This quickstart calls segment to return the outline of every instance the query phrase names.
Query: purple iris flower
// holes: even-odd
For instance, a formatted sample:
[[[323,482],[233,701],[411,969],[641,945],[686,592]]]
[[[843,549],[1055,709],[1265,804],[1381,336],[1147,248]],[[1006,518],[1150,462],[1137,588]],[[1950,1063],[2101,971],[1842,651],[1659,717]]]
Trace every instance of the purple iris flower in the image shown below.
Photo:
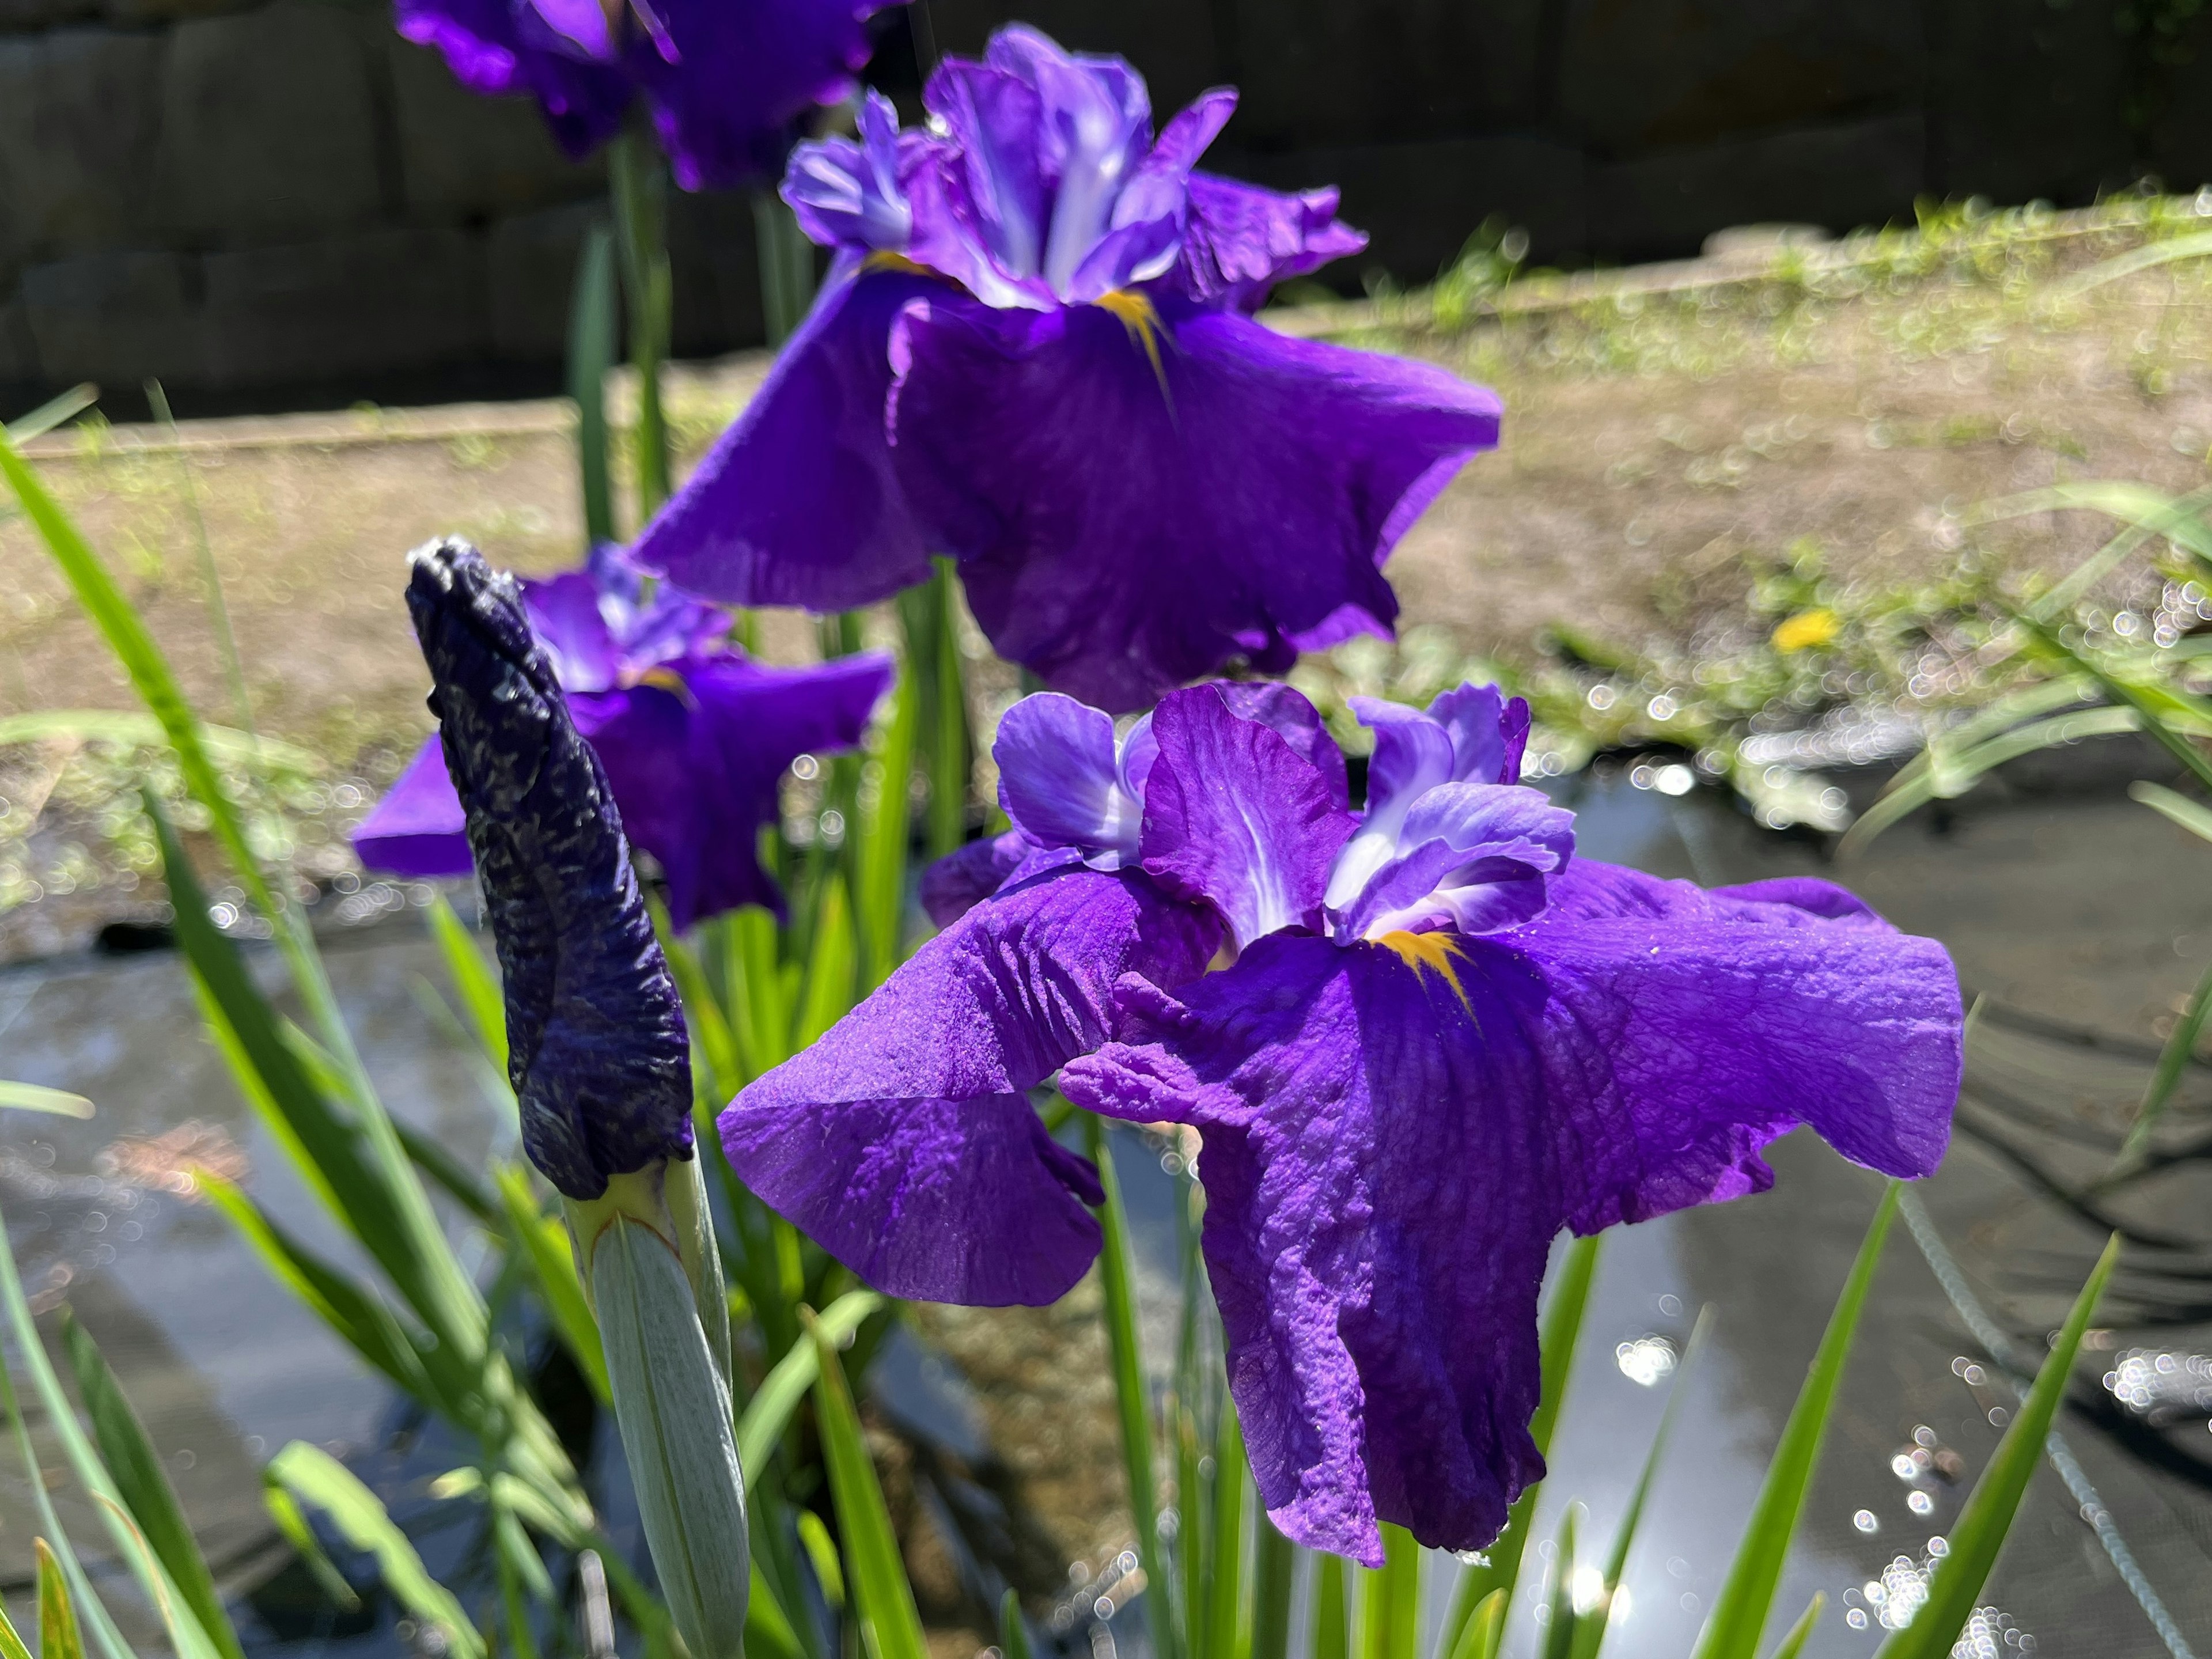
[[[1769,1187],[1762,1146],[1802,1123],[1856,1162],[1900,1177],[1929,1174],[1942,1157],[1960,1069],[1961,1016],[1954,969],[1938,944],[1900,934],[1839,887],[1795,878],[1711,891],[1575,858],[1572,815],[1517,780],[1528,715],[1492,688],[1460,687],[1422,713],[1380,703],[1355,705],[1376,738],[1364,811],[1348,810],[1341,757],[1296,692],[1212,684],[1176,693],[1117,753],[1097,719],[1040,697],[1017,706],[998,752],[1015,838],[994,892],[983,854],[939,892],[951,924],[811,1050],[749,1086],[720,1120],[726,1150],[747,1183],[872,1282],[908,1297],[956,1302],[1047,1301],[1068,1289],[1096,1253],[1095,1171],[1046,1138],[1024,1093],[1053,1076],[1073,1102],[1105,1115],[1197,1128],[1209,1278],[1227,1330],[1229,1373],[1258,1486],[1274,1522],[1292,1540],[1380,1565],[1382,1519],[1440,1548],[1483,1547],[1543,1465],[1526,1431],[1540,1391],[1535,1302],[1552,1240]],[[1067,734],[1055,755],[1030,739],[1048,724]]]
[[[894,670],[883,653],[864,653],[799,670],[758,665],[726,643],[727,615],[664,588],[652,597],[611,548],[600,548],[586,569],[519,584],[527,620],[564,690],[575,725],[597,751],[635,842],[653,855],[667,878],[670,917],[676,926],[748,903],[782,911],[781,895],[757,858],[757,831],[778,817],[777,788],[783,772],[798,755],[856,745]],[[352,842],[365,868],[413,878],[466,876],[472,866],[462,809],[438,737],[434,735],[355,833]]]
[[[480,94],[534,95],[557,140],[579,158],[617,133],[634,100],[643,97],[680,185],[688,189],[729,187],[780,170],[801,115],[850,96],[870,53],[865,20],[892,0],[395,0],[398,32],[411,41],[437,48],[462,83]]]
[[[536,641],[514,579],[492,571],[474,549],[450,541],[431,544],[411,556],[408,605],[434,684],[430,700],[482,881],[502,971],[513,1081],[526,1153],[559,1190],[574,1200],[598,1198],[611,1176],[692,1153],[688,1036],[680,1003],[637,883],[605,769],[573,721],[548,654]]]
[[[854,138],[799,145],[783,188],[808,234],[836,251],[831,278],[759,395],[638,542],[638,559],[694,591],[736,603],[836,610],[868,604],[929,575],[933,551],[956,555],[971,609],[1000,653],[1099,708],[1128,712],[1238,656],[1269,671],[1358,632],[1387,633],[1398,605],[1379,568],[1402,534],[1471,455],[1496,444],[1500,406],[1494,396],[1427,365],[1279,336],[1250,316],[1273,283],[1364,246],[1336,216],[1334,190],[1286,196],[1193,170],[1235,106],[1232,91],[1210,91],[1154,135],[1144,82],[1121,59],[1069,55],[1032,29],[1006,27],[977,62],[948,58],[924,90],[930,128],[901,132],[889,102],[871,94]]]

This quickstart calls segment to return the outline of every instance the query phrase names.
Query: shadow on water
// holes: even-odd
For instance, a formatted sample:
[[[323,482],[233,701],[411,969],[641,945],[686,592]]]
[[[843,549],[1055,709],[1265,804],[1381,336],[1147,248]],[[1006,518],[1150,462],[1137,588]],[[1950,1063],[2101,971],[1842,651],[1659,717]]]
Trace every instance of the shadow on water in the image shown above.
[[[2069,1201],[2108,1164],[2178,1007],[2212,955],[2212,850],[2107,787],[2051,792],[1899,826],[1841,872],[1813,844],[1771,836],[1703,793],[1674,798],[1598,773],[1556,786],[1578,815],[1580,854],[1715,884],[1806,872],[1843,878],[1902,927],[1942,939],[1982,1006],[1953,1152],[1921,1195],[1970,1292],[2011,1337],[2038,1352],[2112,1222],[2139,1237],[2097,1337],[2118,1393],[2086,1369],[2062,1425],[2087,1480],[2180,1629],[2212,1648],[2212,1370],[2191,1371],[2186,1356],[2212,1346],[2212,1243],[2201,1166],[2185,1161],[2087,1204]],[[122,962],[55,961],[0,975],[0,1074],[89,1094],[101,1109],[89,1124],[0,1119],[0,1201],[32,1291],[50,1308],[66,1297],[123,1372],[221,1572],[248,1595],[255,1647],[394,1653],[407,1646],[389,1607],[356,1632],[316,1623],[263,1518],[257,1470],[274,1448],[297,1437],[339,1449],[403,1516],[428,1515],[428,1481],[466,1456],[405,1417],[332,1335],[273,1285],[210,1212],[177,1188],[189,1161],[238,1160],[278,1218],[341,1260],[348,1255],[201,1041],[179,964],[159,953]],[[1689,1392],[1627,1577],[1628,1613],[1608,1651],[1686,1655],[1731,1554],[1765,1462],[1879,1193],[1876,1182],[1802,1134],[1773,1148],[1774,1192],[1619,1231],[1608,1241],[1535,1534],[1547,1541],[1569,1498],[1588,1505],[1585,1554],[1601,1559],[1647,1448],[1698,1308],[1716,1307],[1712,1349],[1685,1374]],[[1893,1232],[1779,1606],[1789,1618],[1818,1589],[1831,1603],[1808,1653],[1870,1655],[1994,1448],[2009,1400],[1928,1261],[1902,1224]],[[1052,1572],[1019,1486],[1020,1447],[993,1447],[963,1379],[917,1342],[889,1346],[873,1382],[882,1416],[906,1443],[916,1498],[943,1534],[963,1605],[1015,1581],[1032,1595]],[[2166,1650],[2076,1500],[2046,1466],[1985,1595],[2008,1621],[1990,1626],[1990,1652],[2154,1656]],[[471,1058],[427,1025],[416,998],[435,953],[406,921],[373,929],[332,952],[332,975],[387,1101],[464,1158],[481,1158],[507,1131],[477,1086]],[[1142,1319],[1156,1364],[1170,1352],[1176,1308],[1172,1182],[1150,1141],[1121,1135],[1118,1156],[1137,1227]],[[0,1459],[0,1593],[27,1558],[27,1497],[12,1459]],[[2207,1130],[2212,1073],[2186,1077],[2170,1116],[2176,1144]],[[433,1566],[465,1566],[468,1540],[430,1528],[422,1541]],[[1110,1626],[1126,1653],[1142,1650],[1141,1613],[1122,1607]],[[1510,1650],[1530,1650],[1536,1596],[1523,1596]],[[64,1485],[56,1494],[77,1537],[97,1532]],[[1429,1613],[1440,1619],[1449,1574],[1436,1573]]]

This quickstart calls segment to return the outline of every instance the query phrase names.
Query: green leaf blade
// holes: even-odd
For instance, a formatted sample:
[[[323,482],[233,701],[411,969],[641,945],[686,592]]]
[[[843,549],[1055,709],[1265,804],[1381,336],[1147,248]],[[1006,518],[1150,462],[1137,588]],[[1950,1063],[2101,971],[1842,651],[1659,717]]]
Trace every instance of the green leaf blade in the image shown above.
[[[869,1659],[928,1659],[926,1639],[884,1498],[839,1357],[817,1320],[809,1319],[810,1335],[816,1346],[817,1372],[813,1395],[833,1498],[847,1550],[848,1585],[854,1595]]]

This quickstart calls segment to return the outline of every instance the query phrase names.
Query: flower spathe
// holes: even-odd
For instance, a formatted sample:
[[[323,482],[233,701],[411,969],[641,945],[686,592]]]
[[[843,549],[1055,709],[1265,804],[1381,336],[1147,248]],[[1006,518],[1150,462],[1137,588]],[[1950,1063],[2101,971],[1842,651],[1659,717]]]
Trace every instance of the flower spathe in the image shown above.
[[[947,1300],[1040,1300],[1070,1285],[1091,1254],[1074,1206],[1087,1184],[1019,1097],[1055,1065],[1068,1098],[1103,1115],[1196,1127],[1207,1203],[1201,1243],[1228,1338],[1229,1376],[1263,1503],[1287,1536],[1379,1565],[1383,1520],[1439,1548],[1481,1548],[1543,1464],[1526,1430],[1540,1390],[1535,1300],[1552,1239],[1762,1189],[1772,1181],[1759,1149],[1802,1123],[1855,1161],[1900,1177],[1929,1174],[1942,1157],[1960,1072],[1961,1018],[1954,970],[1939,945],[1902,934],[1831,884],[1798,879],[1710,891],[1574,858],[1572,815],[1516,782],[1527,709],[1489,688],[1462,687],[1421,711],[1360,704],[1377,741],[1363,811],[1347,806],[1341,756],[1294,691],[1205,684],[1164,699],[1146,726],[1134,859],[1100,871],[1085,826],[1127,816],[1096,811],[1105,765],[1127,792],[1132,769],[1091,731],[1083,766],[1037,767],[1018,720],[999,759],[1018,827],[938,884],[950,926],[817,1048],[741,1093],[720,1121],[732,1162],[753,1189],[809,1227],[861,1274],[914,1296]],[[979,1073],[963,1042],[931,1042],[956,1005],[965,1031],[1024,1062]],[[1051,830],[1033,798],[1058,789],[1063,821]]]
[[[1128,712],[1237,657],[1270,669],[1360,631],[1388,633],[1397,604],[1379,568],[1401,535],[1469,457],[1496,444],[1499,405],[1490,393],[1424,364],[1278,336],[1249,315],[1273,283],[1358,249],[1365,240],[1337,221],[1334,191],[1288,197],[1194,170],[1235,105],[1232,92],[1212,91],[1154,133],[1144,82],[1121,60],[1068,54],[1031,29],[1001,29],[981,61],[947,59],[924,89],[931,128],[902,132],[889,103],[871,94],[855,137],[800,145],[783,188],[807,234],[835,252],[831,280],[754,402],[639,540],[639,561],[701,593],[737,603],[842,609],[872,602],[927,576],[933,551],[955,555],[973,612],[1001,654],[1103,710]]]
[[[643,99],[680,185],[688,189],[729,187],[780,171],[800,116],[851,95],[870,53],[865,20],[895,0],[395,0],[396,22],[404,38],[439,50],[462,84],[481,94],[534,96],[556,139],[579,158],[617,133],[632,103]]]
[[[511,1077],[520,1106],[523,1144],[533,1164],[569,1199],[598,1199],[611,1178],[691,1154],[690,1076],[684,1016],[641,892],[605,771],[574,723],[546,653],[534,640],[518,585],[462,543],[434,542],[412,554],[407,604],[434,684],[431,696],[447,769],[457,790],[501,966]]]
[[[610,548],[600,548],[585,569],[520,584],[525,614],[564,692],[575,725],[597,751],[634,842],[653,854],[667,878],[670,918],[677,927],[750,902],[781,911],[782,896],[757,860],[757,830],[777,819],[779,780],[796,756],[854,746],[894,672],[887,656],[870,652],[799,670],[757,665],[728,644],[726,615],[665,588],[647,599],[640,580]],[[471,866],[461,809],[434,734],[354,835],[355,849],[368,869],[416,878],[466,876]]]

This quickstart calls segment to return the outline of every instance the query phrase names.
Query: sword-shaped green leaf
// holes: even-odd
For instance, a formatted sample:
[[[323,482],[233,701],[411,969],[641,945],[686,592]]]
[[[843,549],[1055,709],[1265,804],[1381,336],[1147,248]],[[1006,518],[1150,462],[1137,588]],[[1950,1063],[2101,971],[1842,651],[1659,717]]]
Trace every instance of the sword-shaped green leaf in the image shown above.
[[[848,1565],[848,1587],[853,1596],[868,1659],[927,1659],[927,1643],[884,1501],[840,1360],[819,1321],[809,1314],[806,1325],[817,1352],[817,1376],[812,1395]]]

